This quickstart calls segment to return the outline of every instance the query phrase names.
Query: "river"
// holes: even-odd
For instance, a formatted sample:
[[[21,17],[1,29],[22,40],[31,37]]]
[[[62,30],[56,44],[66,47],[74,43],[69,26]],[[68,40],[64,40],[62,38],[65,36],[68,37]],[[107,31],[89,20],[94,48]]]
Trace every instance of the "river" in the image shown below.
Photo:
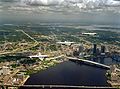
[[[32,74],[30,78],[26,81],[25,85],[69,85],[80,86],[78,85],[83,86],[109,86],[109,84],[107,82],[107,77],[105,75],[107,70],[106,69],[100,68],[93,66],[86,65],[82,63],[77,63],[70,61],[66,61],[64,62],[59,64],[53,67],[51,67],[43,71],[37,72],[39,73]],[[107,60],[101,61],[104,62],[110,63],[113,61],[109,59],[105,59]]]

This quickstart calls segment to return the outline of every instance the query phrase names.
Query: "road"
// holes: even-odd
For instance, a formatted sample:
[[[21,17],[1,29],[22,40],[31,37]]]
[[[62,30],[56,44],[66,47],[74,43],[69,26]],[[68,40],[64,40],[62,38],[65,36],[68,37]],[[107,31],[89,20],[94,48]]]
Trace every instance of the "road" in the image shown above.
[[[37,40],[36,40],[24,31],[22,30],[17,30],[15,31],[20,31],[32,40],[37,43]]]
[[[64,57],[64,55],[60,55],[60,56],[48,58],[49,60],[56,59],[62,57]]]

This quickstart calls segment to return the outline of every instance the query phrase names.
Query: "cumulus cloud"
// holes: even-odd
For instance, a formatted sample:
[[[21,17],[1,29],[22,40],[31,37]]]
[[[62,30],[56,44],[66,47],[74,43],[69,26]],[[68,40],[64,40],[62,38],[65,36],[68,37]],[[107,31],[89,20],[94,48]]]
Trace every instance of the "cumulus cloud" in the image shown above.
[[[106,10],[107,11],[111,10],[117,12],[115,11],[119,11],[120,5],[120,0],[0,0],[0,2],[7,2],[10,4],[6,4],[10,6],[8,7],[12,7],[7,9],[20,10],[21,10],[21,9],[26,11],[27,10],[35,10],[40,11],[45,10],[59,12],[68,12],[66,11],[72,12],[89,11],[102,11]]]
[[[20,2],[24,3],[28,5],[41,6],[42,4],[42,6],[46,5],[47,6],[52,6],[60,4],[63,0],[21,0]]]

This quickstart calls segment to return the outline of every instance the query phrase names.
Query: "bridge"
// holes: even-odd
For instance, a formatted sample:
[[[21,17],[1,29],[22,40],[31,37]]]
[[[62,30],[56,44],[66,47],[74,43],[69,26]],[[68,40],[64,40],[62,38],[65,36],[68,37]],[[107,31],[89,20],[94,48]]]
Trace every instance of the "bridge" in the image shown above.
[[[107,87],[102,86],[104,87],[90,86],[79,86],[65,85],[0,85],[0,89],[10,89],[8,88],[13,89],[19,89],[20,87],[24,89],[30,88],[30,89],[34,88],[32,89],[74,89],[87,88],[95,89],[98,88],[98,89],[101,88],[105,89],[106,88],[118,88],[116,87],[109,87],[105,86]]]
[[[50,60],[60,58],[65,56],[63,55],[58,56],[49,58],[48,59]]]
[[[69,60],[74,61],[80,61],[86,63],[95,65],[101,67],[105,68],[110,69],[110,66],[96,62],[90,61],[90,60],[78,59],[80,58],[67,57]]]

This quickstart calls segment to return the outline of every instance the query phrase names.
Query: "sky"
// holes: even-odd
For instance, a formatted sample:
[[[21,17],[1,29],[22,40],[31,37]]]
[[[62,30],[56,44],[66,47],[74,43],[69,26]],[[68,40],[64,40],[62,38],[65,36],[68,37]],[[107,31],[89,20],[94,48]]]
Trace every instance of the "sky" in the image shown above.
[[[120,0],[0,0],[0,23],[20,22],[81,22],[85,23],[88,22],[97,23],[95,22],[110,24],[119,24],[120,22]]]

